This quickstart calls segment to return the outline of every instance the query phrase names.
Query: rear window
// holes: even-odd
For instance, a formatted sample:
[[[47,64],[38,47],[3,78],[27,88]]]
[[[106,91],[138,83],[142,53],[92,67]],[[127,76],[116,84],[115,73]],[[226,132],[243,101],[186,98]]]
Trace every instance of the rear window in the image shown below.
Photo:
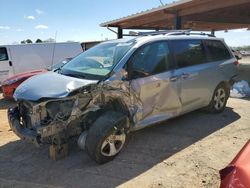
[[[8,56],[7,51],[5,47],[1,47],[0,50],[0,61],[4,61],[8,60]]]
[[[205,52],[202,41],[200,40],[174,40],[176,41],[172,41],[175,58],[177,64],[179,68],[184,67],[201,64],[206,62],[206,57]]]
[[[231,58],[232,57],[230,53],[223,43],[221,41],[211,40],[205,40],[204,43],[207,49],[209,54],[208,59],[209,62],[216,61],[227,60]]]

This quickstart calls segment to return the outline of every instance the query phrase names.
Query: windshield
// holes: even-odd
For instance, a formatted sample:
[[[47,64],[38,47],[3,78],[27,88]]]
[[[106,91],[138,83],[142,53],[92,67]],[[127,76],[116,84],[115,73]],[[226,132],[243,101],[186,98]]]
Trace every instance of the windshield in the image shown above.
[[[84,52],[78,56],[73,59],[67,64],[62,68],[62,74],[90,79],[100,79],[104,77],[109,74],[114,67],[124,56],[128,51],[134,45],[134,41],[129,41],[127,42],[115,42],[103,43],[96,46]]]

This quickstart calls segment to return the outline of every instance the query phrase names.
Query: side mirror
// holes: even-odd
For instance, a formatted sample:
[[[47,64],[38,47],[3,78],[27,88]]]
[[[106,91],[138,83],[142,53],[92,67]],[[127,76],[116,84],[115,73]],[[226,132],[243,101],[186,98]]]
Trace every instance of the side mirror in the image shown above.
[[[242,59],[242,54],[237,50],[232,49],[232,51],[236,59],[238,60]]]
[[[235,55],[235,56],[237,60],[241,60],[242,58],[242,56],[240,55]]]
[[[122,69],[121,74],[121,76],[122,80],[127,81],[129,79],[128,72],[124,69]]]

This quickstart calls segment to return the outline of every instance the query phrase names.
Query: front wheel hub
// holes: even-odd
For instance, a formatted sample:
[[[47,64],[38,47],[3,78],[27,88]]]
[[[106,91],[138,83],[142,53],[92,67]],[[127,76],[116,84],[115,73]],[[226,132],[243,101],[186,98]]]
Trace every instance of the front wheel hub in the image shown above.
[[[101,154],[109,157],[114,156],[119,153],[119,152],[122,148],[125,142],[126,138],[126,134],[123,132],[121,133],[115,133],[111,134],[108,138],[106,138],[102,144],[101,149]]]

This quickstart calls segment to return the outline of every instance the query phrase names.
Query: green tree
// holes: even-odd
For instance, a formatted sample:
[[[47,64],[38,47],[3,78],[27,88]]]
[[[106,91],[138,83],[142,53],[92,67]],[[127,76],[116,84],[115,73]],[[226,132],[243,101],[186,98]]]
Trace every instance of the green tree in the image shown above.
[[[43,41],[41,39],[37,39],[35,43],[42,43]]]
[[[27,39],[26,42],[27,43],[33,43],[31,39]]]

